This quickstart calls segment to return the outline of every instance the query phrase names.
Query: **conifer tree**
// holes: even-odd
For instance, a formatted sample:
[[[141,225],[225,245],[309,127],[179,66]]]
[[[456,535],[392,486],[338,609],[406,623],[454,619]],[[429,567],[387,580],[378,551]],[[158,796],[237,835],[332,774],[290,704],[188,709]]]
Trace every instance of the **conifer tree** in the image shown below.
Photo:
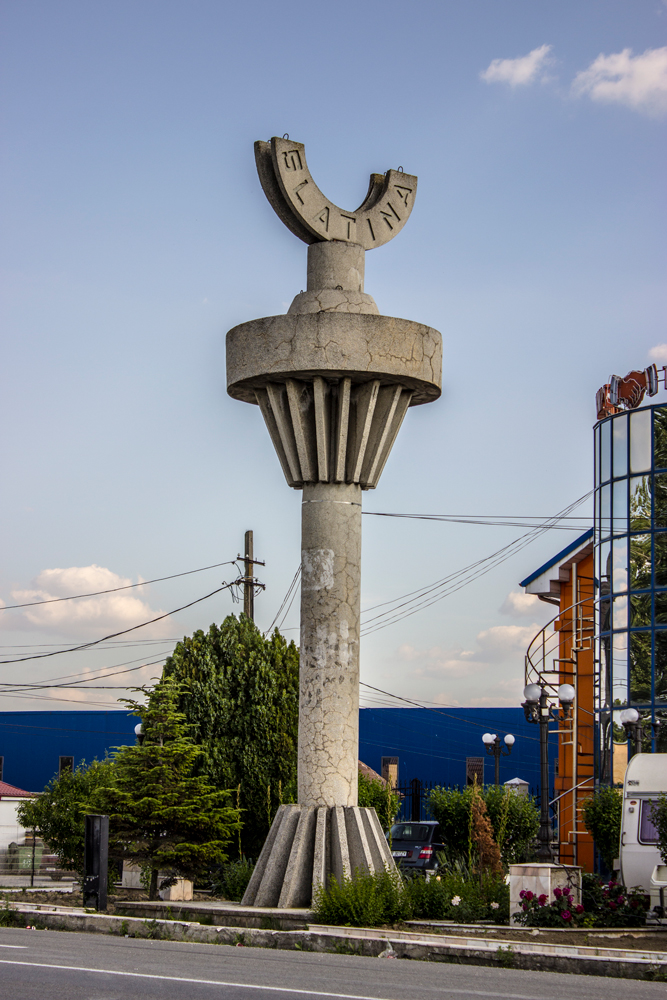
[[[227,860],[226,846],[239,826],[239,810],[229,805],[230,792],[216,790],[203,775],[194,773],[197,762],[204,752],[191,737],[185,716],[178,709],[180,685],[168,677],[152,689],[138,688],[149,697],[145,706],[133,700],[125,703],[142,719],[143,739],[140,745],[118,748],[113,756],[110,786],[96,789],[91,799],[91,811],[107,813],[110,819],[110,856],[119,861],[126,860],[150,871],[150,899],[157,898],[159,872],[165,872],[169,878],[182,877],[194,880],[207,874],[211,868]]]
[[[179,707],[186,717],[193,736],[206,752],[197,761],[195,769],[218,787],[233,788],[242,809],[242,831],[236,852],[256,860],[279,804],[296,800],[299,668],[299,654],[294,642],[288,643],[277,629],[266,639],[251,620],[241,613],[238,619],[232,614],[219,626],[213,624],[207,633],[199,631],[179,642],[166,662],[162,677],[171,677],[181,685]]]

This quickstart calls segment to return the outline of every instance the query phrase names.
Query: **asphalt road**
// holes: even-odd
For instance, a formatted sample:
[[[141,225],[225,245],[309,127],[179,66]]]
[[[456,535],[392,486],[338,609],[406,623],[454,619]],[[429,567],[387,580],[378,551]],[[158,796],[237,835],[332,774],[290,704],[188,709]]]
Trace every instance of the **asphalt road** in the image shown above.
[[[2,928],[0,932],[0,997],[4,1000],[161,1000],[322,1000],[326,998],[353,998],[357,1000],[463,1000],[610,1000],[666,1000],[667,985],[660,983],[399,960],[147,940],[65,932]]]

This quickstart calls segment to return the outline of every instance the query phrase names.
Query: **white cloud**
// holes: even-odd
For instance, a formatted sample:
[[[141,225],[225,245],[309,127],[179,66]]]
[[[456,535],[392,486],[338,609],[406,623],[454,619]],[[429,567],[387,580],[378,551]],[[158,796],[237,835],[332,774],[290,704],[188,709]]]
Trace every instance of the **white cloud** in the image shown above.
[[[649,356],[653,362],[667,363],[667,344],[660,344],[650,349]]]
[[[533,617],[535,613],[545,608],[537,596],[518,591],[513,591],[507,595],[499,610],[503,614],[516,617]]]
[[[95,597],[38,605],[21,610],[21,628],[35,628],[63,633],[70,637],[98,637],[134,626],[158,616],[162,612],[153,609],[139,596],[140,588]],[[89,566],[49,569],[44,570],[33,580],[30,589],[12,591],[12,603],[47,601],[56,598],[123,587],[133,583],[131,579],[122,577],[110,570],[93,564]],[[141,637],[152,637],[168,633],[172,627],[167,619],[141,630]]]
[[[539,626],[534,623],[528,626],[511,625],[507,626],[497,626],[481,631],[476,638],[476,649],[466,650],[460,648],[444,649],[437,646],[426,649],[418,649],[408,644],[403,644],[398,651],[398,659],[412,663],[411,675],[417,677],[432,676],[454,678],[463,678],[509,659],[519,663],[523,672],[523,657],[529,644],[539,630]]]
[[[493,662],[505,660],[509,656],[514,656],[518,654],[522,657],[531,641],[539,630],[539,626],[535,623],[528,626],[495,626],[481,632],[476,637],[481,652],[477,655],[486,662]]]
[[[547,66],[553,61],[549,56],[552,46],[545,44],[531,51],[528,55],[512,59],[494,59],[486,70],[480,73],[480,78],[488,83],[505,83],[512,87],[526,85],[544,77],[544,72]]]
[[[648,49],[642,54],[633,56],[630,48],[608,55],[600,54],[587,69],[577,73],[571,88],[576,96],[587,95],[597,101],[623,104],[635,110],[651,115],[657,115],[667,112],[667,47]]]

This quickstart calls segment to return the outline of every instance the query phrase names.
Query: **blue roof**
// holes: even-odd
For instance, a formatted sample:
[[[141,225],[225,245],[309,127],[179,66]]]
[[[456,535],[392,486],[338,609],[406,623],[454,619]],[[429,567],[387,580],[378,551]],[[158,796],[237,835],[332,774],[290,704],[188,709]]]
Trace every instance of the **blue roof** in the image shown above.
[[[550,568],[559,562],[568,555],[593,537],[594,529],[589,529],[550,559],[525,579],[519,583],[519,586],[526,587]]]

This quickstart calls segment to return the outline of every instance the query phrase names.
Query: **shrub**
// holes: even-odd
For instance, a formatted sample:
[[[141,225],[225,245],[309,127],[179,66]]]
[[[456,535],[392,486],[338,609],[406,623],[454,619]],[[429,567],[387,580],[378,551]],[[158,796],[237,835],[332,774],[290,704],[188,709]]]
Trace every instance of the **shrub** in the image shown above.
[[[484,873],[471,878],[460,872],[442,872],[426,881],[420,874],[406,880],[406,891],[410,899],[413,914],[416,919],[451,920],[461,924],[478,920],[489,919],[499,922],[507,921],[509,914],[509,888],[501,874]]]
[[[509,890],[502,876],[487,874],[470,879],[460,872],[442,874],[427,880],[420,874],[414,873],[404,879],[398,872],[377,872],[372,874],[356,871],[352,878],[344,878],[341,886],[332,876],[328,885],[317,890],[312,908],[319,922],[337,925],[372,926],[390,924],[409,919],[451,920],[462,923],[491,918],[497,922],[507,921],[509,912]]]
[[[255,862],[244,857],[239,859],[232,861],[221,867],[213,875],[211,879],[211,888],[214,894],[228,900],[241,902],[255,867]]]
[[[372,873],[356,870],[352,877],[344,876],[341,885],[332,875],[327,886],[320,886],[316,891],[313,901],[313,911],[317,922],[336,925],[377,926],[408,919],[412,916],[412,907],[400,874],[395,871],[383,871]]]
[[[620,789],[608,786],[600,788],[593,796],[586,799],[583,806],[583,815],[586,828],[593,838],[605,864],[610,871],[614,868],[614,860],[618,857],[619,851],[622,810],[622,798]]]
[[[358,780],[358,806],[363,807],[374,807],[384,831],[387,832],[390,828],[398,811],[399,805],[399,799],[397,794],[391,790],[390,784],[376,779],[371,779],[359,771]]]
[[[520,795],[508,789],[494,786],[489,786],[477,791],[486,806],[494,837],[501,853],[501,859],[505,865],[528,860],[532,853],[532,844],[539,828],[539,811],[533,797]],[[434,818],[438,821],[448,861],[468,861],[470,857],[470,818],[474,793],[472,785],[462,790],[436,787],[429,793],[428,804]]]

